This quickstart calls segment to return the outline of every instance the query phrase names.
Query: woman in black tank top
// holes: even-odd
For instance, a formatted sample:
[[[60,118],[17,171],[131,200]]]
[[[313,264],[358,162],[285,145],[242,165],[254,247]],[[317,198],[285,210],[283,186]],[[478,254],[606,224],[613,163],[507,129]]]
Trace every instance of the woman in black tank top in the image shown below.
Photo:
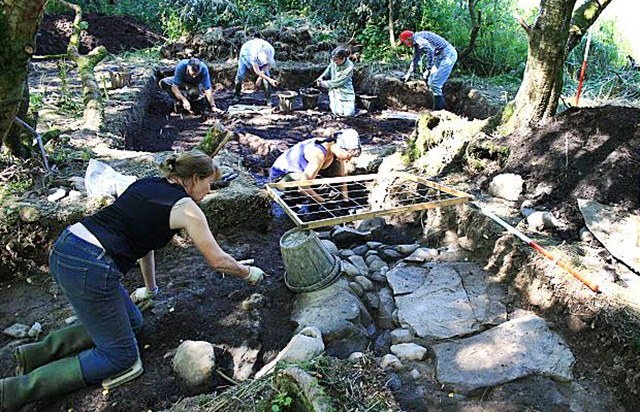
[[[141,179],[133,184],[111,205],[65,230],[56,241],[50,255],[50,269],[52,276],[69,299],[81,323],[54,331],[40,342],[19,346],[15,351],[18,368],[25,375],[0,379],[0,410],[16,410],[30,402],[102,382],[103,386],[110,388],[129,381],[143,372],[135,334],[143,325],[142,315],[136,304],[148,303],[158,292],[155,276],[154,250],[164,247],[179,230],[184,229],[213,269],[245,279],[252,285],[264,279],[264,272],[258,267],[242,265],[220,248],[210,230],[205,215],[197,204],[209,191],[211,182],[220,179],[220,170],[210,157],[198,150],[169,156],[159,165],[164,177]],[[129,295],[121,282],[122,278],[135,264],[139,260],[145,285]]]

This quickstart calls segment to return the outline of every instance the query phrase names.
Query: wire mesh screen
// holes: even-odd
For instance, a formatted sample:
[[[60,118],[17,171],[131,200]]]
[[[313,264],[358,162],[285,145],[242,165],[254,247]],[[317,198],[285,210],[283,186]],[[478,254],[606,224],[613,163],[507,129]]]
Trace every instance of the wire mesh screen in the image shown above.
[[[266,186],[268,192],[300,228],[314,228],[328,226],[390,214],[416,211],[462,203],[472,200],[471,195],[443,185],[404,172],[390,172],[383,175],[366,175],[287,182],[271,183]]]

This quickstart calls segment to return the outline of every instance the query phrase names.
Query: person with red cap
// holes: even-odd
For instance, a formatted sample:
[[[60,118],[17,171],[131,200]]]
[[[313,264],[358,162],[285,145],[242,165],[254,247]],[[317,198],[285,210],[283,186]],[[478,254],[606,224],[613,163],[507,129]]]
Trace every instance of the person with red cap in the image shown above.
[[[400,35],[400,39],[399,44],[414,48],[414,56],[409,68],[404,78],[405,83],[409,80],[420,60],[423,56],[427,57],[424,71],[422,77],[433,93],[433,110],[439,110],[444,109],[445,101],[442,89],[444,84],[448,79],[457,60],[457,53],[454,47],[442,37],[429,31],[413,32],[409,30],[405,30]]]

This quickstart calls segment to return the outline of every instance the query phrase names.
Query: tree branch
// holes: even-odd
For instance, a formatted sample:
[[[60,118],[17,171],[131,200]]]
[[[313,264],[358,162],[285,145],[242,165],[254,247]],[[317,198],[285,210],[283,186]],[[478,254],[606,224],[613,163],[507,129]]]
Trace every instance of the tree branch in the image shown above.
[[[531,32],[531,28],[521,16],[516,12],[514,12],[514,17],[527,34],[527,36],[530,36]]]
[[[459,54],[459,61],[461,61],[468,57],[468,56],[474,49],[478,34],[481,27],[482,19],[481,11],[479,9],[477,12],[477,18],[475,9],[479,0],[469,0],[468,5],[469,9],[471,26],[470,39],[468,44],[466,48],[462,50]]]
[[[570,32],[566,50],[567,54],[573,50],[580,42],[582,38],[608,5],[613,1],[611,0],[588,0],[575,10],[572,16],[570,24]]]

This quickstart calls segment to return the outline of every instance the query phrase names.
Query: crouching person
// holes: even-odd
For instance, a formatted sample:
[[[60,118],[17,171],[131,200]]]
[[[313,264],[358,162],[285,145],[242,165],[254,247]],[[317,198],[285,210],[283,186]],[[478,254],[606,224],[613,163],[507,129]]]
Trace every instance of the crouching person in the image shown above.
[[[209,191],[211,182],[220,178],[221,171],[209,156],[195,150],[181,154],[170,154],[159,166],[164,177],[143,178],[131,184],[113,204],[65,229],[56,241],[50,254],[50,272],[70,302],[81,324],[54,331],[42,341],[17,347],[15,353],[18,367],[24,375],[0,379],[0,411],[15,411],[27,404],[43,398],[73,391],[88,385],[102,384],[106,387],[113,387],[131,380],[143,372],[135,334],[143,326],[143,317],[136,304],[152,299],[158,292],[155,269],[154,250],[166,246],[175,234],[184,228],[211,268],[245,279],[251,284],[260,283],[265,273],[257,267],[242,265],[220,248],[210,230],[205,215],[197,204]],[[132,269],[139,259],[144,285],[129,295],[121,282],[124,275]]]
[[[355,113],[355,95],[352,78],[353,78],[354,65],[349,58],[350,54],[350,50],[343,46],[339,46],[332,51],[331,56],[332,61],[329,65],[316,81],[319,87],[328,89],[331,110],[334,115],[344,117],[352,117]],[[329,75],[330,80],[323,80]]]

